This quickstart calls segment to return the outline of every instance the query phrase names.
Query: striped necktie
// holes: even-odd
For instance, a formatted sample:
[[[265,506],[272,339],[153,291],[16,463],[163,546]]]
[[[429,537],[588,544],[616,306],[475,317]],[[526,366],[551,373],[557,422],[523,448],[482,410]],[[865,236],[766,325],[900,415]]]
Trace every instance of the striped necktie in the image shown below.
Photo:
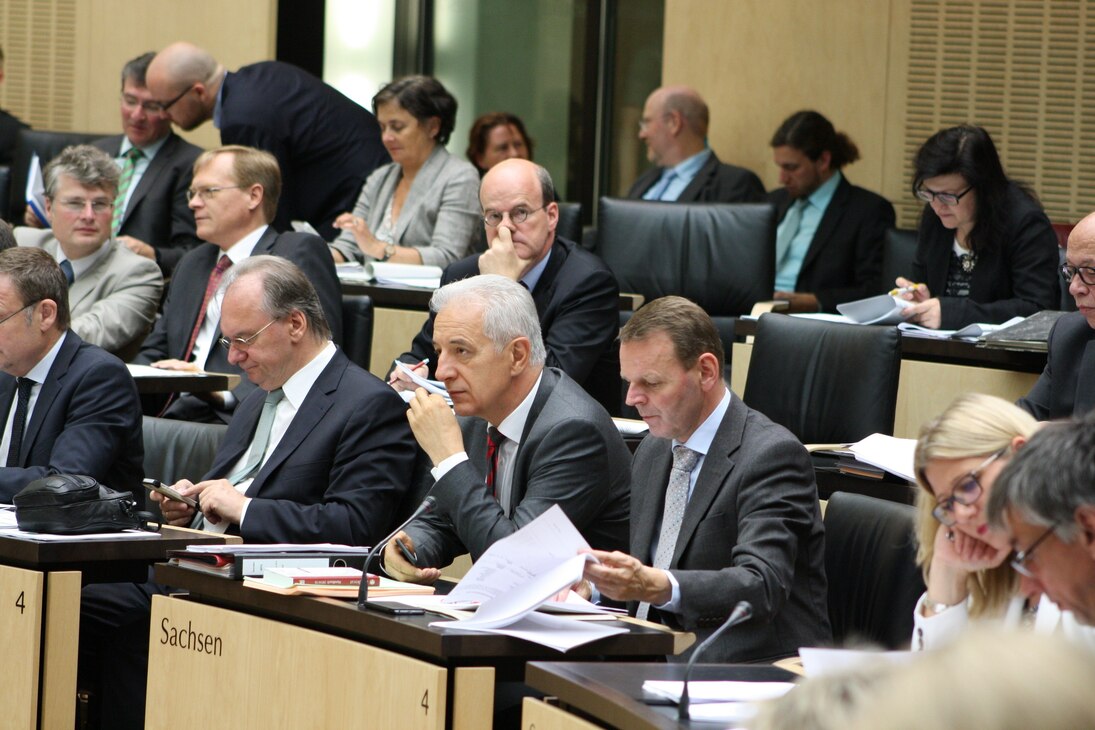
[[[126,199],[138,160],[144,155],[139,148],[131,147],[124,155],[125,159],[121,170],[118,187],[118,193],[115,199],[114,204],[112,223],[112,236],[117,236],[124,216]]]

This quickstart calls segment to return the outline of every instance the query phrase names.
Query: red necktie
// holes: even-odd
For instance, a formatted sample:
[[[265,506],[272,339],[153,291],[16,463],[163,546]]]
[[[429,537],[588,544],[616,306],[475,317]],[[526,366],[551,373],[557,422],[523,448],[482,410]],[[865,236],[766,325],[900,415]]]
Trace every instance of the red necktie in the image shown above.
[[[497,429],[489,426],[487,436],[487,453],[488,471],[486,481],[486,485],[496,499],[498,496],[495,484],[498,456],[498,450],[505,438]]]
[[[189,361],[199,332],[206,316],[209,303],[217,291],[224,273],[232,264],[232,260],[226,255],[222,254],[210,275],[200,310],[186,348],[181,359],[185,361]]]

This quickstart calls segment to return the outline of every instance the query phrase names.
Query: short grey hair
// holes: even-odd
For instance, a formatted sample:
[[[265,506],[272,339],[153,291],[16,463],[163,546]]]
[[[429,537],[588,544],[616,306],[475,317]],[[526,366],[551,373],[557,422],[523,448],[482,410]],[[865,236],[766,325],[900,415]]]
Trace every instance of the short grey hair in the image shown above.
[[[281,319],[296,311],[300,311],[306,319],[309,330],[318,341],[331,340],[331,331],[314,287],[302,270],[291,261],[277,256],[265,255],[252,256],[229,268],[220,287],[225,292],[236,282],[244,276],[253,275],[261,277],[263,289],[262,310],[273,319]]]
[[[546,168],[536,163],[535,167],[536,175],[540,185],[542,194],[542,206],[546,206],[555,201],[556,195],[554,184],[549,172]]]
[[[1069,421],[1047,424],[1018,450],[995,480],[986,505],[986,516],[991,526],[1003,528],[1005,513],[1010,508],[1032,526],[1056,527],[1055,532],[1063,542],[1072,542],[1079,532],[1074,515],[1080,506],[1095,506],[1095,413],[1079,421]]]
[[[48,164],[43,172],[46,198],[54,199],[61,174],[68,176],[85,187],[104,189],[113,198],[117,193],[120,172],[113,159],[105,152],[89,145],[77,145],[67,147]]]
[[[530,362],[534,365],[544,365],[546,357],[538,314],[532,296],[524,286],[506,277],[498,275],[479,275],[448,284],[435,291],[430,302],[430,309],[435,315],[447,307],[462,304],[480,305],[483,309],[483,334],[495,345],[496,351],[501,352],[506,345],[516,337],[526,337],[531,343]]]

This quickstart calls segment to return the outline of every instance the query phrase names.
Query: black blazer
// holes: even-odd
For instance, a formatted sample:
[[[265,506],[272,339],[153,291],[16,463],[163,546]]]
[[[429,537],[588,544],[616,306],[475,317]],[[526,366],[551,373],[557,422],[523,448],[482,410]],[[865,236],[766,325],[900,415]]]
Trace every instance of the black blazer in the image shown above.
[[[271,152],[278,159],[283,185],[276,216],[272,224],[279,230],[288,230],[290,221],[299,219],[309,221],[325,240],[332,240],[339,234],[331,225],[339,213],[351,211],[368,175],[390,159],[380,140],[379,126],[371,113],[319,79],[292,65],[273,60],[245,66],[225,76],[221,93],[221,139],[223,144],[242,144]]]
[[[30,128],[27,124],[8,112],[0,109],[0,165],[11,165],[14,160],[15,150],[18,143],[20,130]],[[0,201],[0,210],[7,206],[8,201]]]
[[[242,535],[246,542],[335,543],[372,546],[394,526],[395,510],[410,482],[417,447],[406,419],[406,404],[387,384],[350,362],[339,350],[313,385],[282,438],[248,489],[247,496],[252,497],[242,527],[235,526],[229,531]],[[239,406],[205,479],[223,479],[250,446],[267,393],[257,388]]]
[[[547,265],[532,294],[538,312],[547,354],[546,366],[559,368],[582,386],[611,413],[620,399],[618,347],[615,341],[619,327],[619,290],[615,277],[600,258],[565,239],[557,237]],[[410,351],[400,355],[400,361],[415,363],[430,357],[430,378],[435,377],[436,365],[432,336],[434,316],[432,312],[412,343]],[[479,274],[479,253],[448,265],[440,280],[443,285]]]
[[[1042,310],[1057,309],[1059,305],[1058,242],[1050,222],[1039,204],[1012,182],[1009,186],[1006,210],[1008,236],[989,250],[978,253],[968,297],[941,297],[945,286],[948,267],[953,248],[954,231],[943,227],[928,206],[923,211],[918,232],[918,246],[912,274],[913,280],[927,284],[932,295],[940,298],[943,329],[957,329],[973,323],[1000,323],[1016,316],[1028,316]]]
[[[186,254],[177,267],[168,290],[162,312],[133,362],[143,364],[165,359],[182,359],[192,331],[198,317],[209,277],[221,253],[220,248],[212,243],[204,243]],[[292,232],[279,234],[272,228],[267,228],[252,251],[252,255],[269,254],[286,258],[301,268],[315,287],[335,341],[340,343],[342,331],[341,291],[328,245],[313,234]],[[185,420],[228,423],[231,418],[231,411],[215,411],[204,401],[192,396],[184,395],[174,400],[165,416]],[[219,325],[206,366],[209,371],[243,374],[238,367],[229,363],[227,351],[215,342],[220,336]],[[238,401],[243,401],[256,387],[243,375],[241,383],[232,391]]]
[[[804,258],[796,282],[795,291],[813,293],[819,300],[821,311],[835,313],[837,304],[864,298],[874,294],[882,264],[883,240],[886,230],[894,226],[896,213],[890,202],[875,193],[849,183],[846,177],[842,177],[822,218]],[[769,201],[776,207],[778,220],[782,221],[793,200],[783,187],[768,194]]]
[[[727,203],[750,202],[762,202],[765,197],[764,187],[758,177],[748,169],[720,162],[713,150],[710,157],[690,183],[683,191],[676,202],[716,202]],[[643,194],[659,180],[664,168],[655,167],[642,174],[631,187],[626,195],[630,199],[642,199]]]
[[[137,496],[142,495],[143,451],[141,410],[135,383],[122,361],[101,349],[87,343],[69,330],[45,381],[42,385],[25,431],[17,467],[0,468],[0,502],[10,504],[13,496],[31,481],[49,474],[85,474],[116,490],[130,491]],[[0,372],[0,410],[6,419],[16,393],[16,378]]]
[[[1081,312],[1073,312],[1061,316],[1054,325],[1049,335],[1047,363],[1043,372],[1028,395],[1018,400],[1016,404],[1041,421],[1083,416],[1095,407],[1095,332]]]
[[[196,233],[194,217],[187,204],[186,191],[191,184],[193,163],[202,152],[201,148],[191,144],[172,132],[151,162],[133,192],[123,218],[119,235],[131,236],[152,245],[156,252],[156,259],[165,278],[170,276],[183,255],[201,242]],[[117,135],[94,141],[93,145],[114,157],[119,156],[124,135]]]

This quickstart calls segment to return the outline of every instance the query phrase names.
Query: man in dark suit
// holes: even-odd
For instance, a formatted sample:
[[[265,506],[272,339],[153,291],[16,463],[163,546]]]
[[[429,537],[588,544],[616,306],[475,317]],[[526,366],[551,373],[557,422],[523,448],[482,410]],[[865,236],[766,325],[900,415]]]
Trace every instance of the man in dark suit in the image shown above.
[[[168,369],[241,373],[224,348],[218,345],[220,308],[218,285],[225,270],[252,255],[269,254],[281,256],[300,266],[317,291],[335,341],[341,341],[341,291],[327,245],[317,236],[303,233],[276,233],[268,224],[274,214],[279,197],[281,180],[276,160],[268,152],[242,147],[223,147],[203,153],[196,162],[190,205],[197,223],[198,234],[207,241],[184,256],[175,271],[161,315],[134,361]],[[185,395],[173,400],[164,413],[165,417],[212,422],[228,422],[236,405],[255,388],[246,378],[230,393]],[[163,408],[160,402],[153,413]]]
[[[601,564],[587,564],[585,576],[608,598],[637,602],[636,614],[705,637],[722,624],[740,600],[752,603],[753,619],[723,636],[703,657],[706,662],[766,661],[795,654],[800,646],[824,644],[831,640],[827,609],[823,530],[812,466],[805,450],[792,434],[745,405],[723,385],[723,347],[713,322],[698,306],[680,297],[666,297],[647,304],[621,330],[621,375],[629,384],[627,403],[636,407],[651,431],[635,453],[632,469],[631,520],[631,554],[594,551]]]
[[[683,85],[658,88],[646,99],[638,137],[646,143],[648,159],[656,166],[639,177],[629,190],[627,197],[633,199],[686,202],[712,202],[731,203],[764,201],[764,188],[758,177],[750,170],[721,162],[707,144],[709,114],[707,105],[694,89]]]
[[[483,177],[480,192],[490,250],[455,262],[444,269],[441,285],[483,273],[499,274],[520,282],[532,292],[546,349],[546,366],[558,368],[581,385],[611,413],[619,402],[618,362],[615,341],[618,325],[618,286],[612,273],[598,257],[555,235],[559,212],[551,177],[544,168],[526,160],[514,159],[497,164]],[[433,329],[435,316],[432,312],[401,361],[413,364],[433,356]],[[397,390],[411,390],[415,388],[405,373],[395,370]],[[433,377],[437,367],[435,362],[417,369],[418,375]]]
[[[221,133],[221,143],[251,146],[273,153],[281,168],[286,189],[271,224],[278,230],[287,230],[291,220],[307,220],[325,240],[331,241],[341,232],[331,225],[339,214],[352,210],[367,176],[390,159],[380,140],[379,126],[372,114],[319,79],[289,64],[274,62],[251,64],[229,74],[208,52],[187,42],[171,43],[156,56],[148,71],[148,86],[175,124],[188,131],[211,119]]]
[[[12,164],[20,130],[30,128],[27,124],[8,112],[0,109],[0,165],[10,166]],[[4,57],[2,48],[0,48],[0,84],[4,81]]]
[[[145,77],[148,66],[155,54],[150,52],[127,62],[122,72],[121,114],[123,134],[97,140],[93,145],[113,156],[126,178],[126,170],[131,169],[129,181],[116,200],[113,232],[115,237],[135,253],[156,261],[165,277],[169,277],[182,256],[201,242],[196,234],[193,216],[187,206],[186,192],[191,182],[193,163],[201,152],[200,148],[187,142],[171,131],[171,122],[145,86]]]
[[[775,162],[780,168],[781,189],[771,192],[768,197],[776,208],[779,221],[777,236],[775,298],[789,301],[793,312],[836,312],[835,305],[874,295],[881,269],[884,233],[896,223],[893,206],[879,195],[849,183],[841,169],[859,158],[858,149],[845,133],[837,133],[829,120],[815,111],[800,111],[785,120],[771,140]]]
[[[416,566],[407,561],[392,541],[385,549],[384,563],[390,575],[414,582],[432,582],[453,558],[468,551],[474,561],[492,544],[516,531],[557,503],[592,546],[609,551],[626,545],[629,471],[629,453],[609,415],[566,375],[544,365],[546,355],[533,302],[527,290],[509,278],[497,275],[481,275],[449,284],[435,292],[430,307],[437,314],[433,338],[438,360],[437,376],[447,385],[452,410],[441,396],[419,389],[411,400],[408,417],[418,443],[434,465],[431,495],[437,500],[433,512],[415,521],[396,538],[417,555]]]
[[[0,450],[6,466],[0,467],[0,503],[12,503],[12,497],[32,480],[51,474],[86,474],[115,489],[140,493],[143,454],[140,409],[136,387],[122,361],[85,342],[69,330],[68,283],[51,255],[34,248],[14,248],[0,251],[0,398],[6,415]]]
[[[1089,214],[1074,227],[1068,238],[1066,258],[1066,284],[1077,305],[1078,311],[1060,316],[1049,334],[1047,362],[1043,372],[1027,396],[1018,400],[1017,405],[1039,420],[1045,421],[1085,415],[1095,407],[1095,214]]]

